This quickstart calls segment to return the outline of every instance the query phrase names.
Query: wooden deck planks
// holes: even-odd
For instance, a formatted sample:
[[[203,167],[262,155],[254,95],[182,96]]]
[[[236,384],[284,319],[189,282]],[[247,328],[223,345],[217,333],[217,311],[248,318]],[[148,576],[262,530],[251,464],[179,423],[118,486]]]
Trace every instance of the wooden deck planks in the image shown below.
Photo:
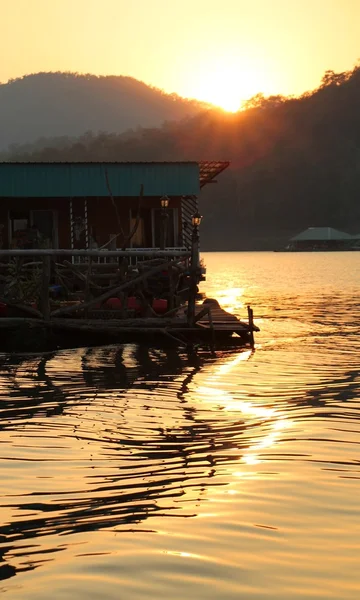
[[[249,330],[249,324],[241,321],[234,315],[215,305],[214,306],[210,306],[212,318],[213,326],[216,331],[243,333]],[[197,320],[196,326],[206,329],[210,329],[211,327],[208,315],[206,315],[198,321]],[[195,316],[203,310],[205,304],[196,304],[195,309]],[[185,308],[177,315],[181,318],[186,316]]]

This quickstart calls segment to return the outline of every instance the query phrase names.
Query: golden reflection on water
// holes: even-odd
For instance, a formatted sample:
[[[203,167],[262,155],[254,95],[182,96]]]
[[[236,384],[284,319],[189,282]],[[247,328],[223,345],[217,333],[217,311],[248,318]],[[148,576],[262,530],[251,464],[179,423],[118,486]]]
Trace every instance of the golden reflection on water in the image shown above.
[[[360,412],[359,334],[360,309],[356,293],[360,260],[353,256],[301,256],[248,254],[205,259],[211,276],[205,285],[208,296],[218,297],[226,308],[246,319],[246,305],[250,302],[262,324],[254,355],[249,351],[188,354],[176,350],[133,346],[81,349],[44,356],[0,357],[0,580],[0,589],[10,600],[80,598],[181,600],[185,597],[230,600],[241,598],[356,600],[360,597],[360,514],[358,505]]]
[[[247,452],[243,455],[242,460],[249,465],[256,465],[261,462],[258,456],[261,450],[274,446],[281,437],[283,431],[291,426],[291,421],[287,418],[279,411],[272,407],[257,405],[255,402],[248,399],[240,399],[238,390],[239,382],[236,371],[239,364],[252,358],[253,350],[248,350],[240,353],[234,357],[230,357],[220,365],[214,369],[212,373],[199,385],[194,386],[192,393],[193,398],[201,399],[205,403],[211,405],[214,410],[223,409],[229,412],[234,413],[238,412],[250,419],[256,419],[266,423],[270,423],[270,430],[265,434],[263,438],[249,445]],[[235,397],[231,389],[235,387],[238,395]],[[232,385],[232,375],[234,376],[235,381]]]
[[[222,307],[226,310],[232,313],[236,313],[240,309],[244,307],[244,303],[242,299],[244,294],[244,288],[236,287],[230,287],[224,290],[217,290],[215,297],[219,302]]]

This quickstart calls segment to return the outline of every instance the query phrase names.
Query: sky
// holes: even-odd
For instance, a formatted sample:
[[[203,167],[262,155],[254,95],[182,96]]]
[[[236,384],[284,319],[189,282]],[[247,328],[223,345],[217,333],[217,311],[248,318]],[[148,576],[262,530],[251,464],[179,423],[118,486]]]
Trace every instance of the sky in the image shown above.
[[[211,102],[233,111],[245,100],[260,92],[266,94],[298,95],[318,86],[325,71],[329,69],[337,72],[352,69],[360,56],[360,0],[127,0],[0,0],[0,82],[38,71],[72,71],[102,75],[129,75],[166,91]]]

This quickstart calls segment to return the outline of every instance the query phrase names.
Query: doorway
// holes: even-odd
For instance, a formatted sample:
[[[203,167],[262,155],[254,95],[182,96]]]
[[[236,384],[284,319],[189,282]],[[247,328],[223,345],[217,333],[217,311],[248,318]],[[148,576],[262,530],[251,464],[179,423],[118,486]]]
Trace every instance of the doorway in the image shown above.
[[[178,210],[175,208],[170,208],[166,209],[167,216],[166,221],[163,217],[163,209],[157,208],[152,210],[152,231],[153,247],[159,248],[161,246],[162,234],[162,229],[164,226],[165,242],[165,247],[176,247],[178,243]]]

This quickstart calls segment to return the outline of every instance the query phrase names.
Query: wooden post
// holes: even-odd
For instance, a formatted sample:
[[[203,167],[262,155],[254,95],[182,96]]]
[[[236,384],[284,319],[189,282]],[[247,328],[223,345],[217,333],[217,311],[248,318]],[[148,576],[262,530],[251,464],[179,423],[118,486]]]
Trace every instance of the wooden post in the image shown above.
[[[168,223],[169,215],[165,208],[163,216],[163,238],[164,250],[167,246],[167,241]]]
[[[164,208],[161,208],[160,219],[160,250],[164,250],[166,246],[167,230],[167,220],[168,216]]]
[[[49,321],[50,319],[50,309],[49,294],[49,290],[51,271],[51,265],[50,256],[44,256],[42,262],[42,278],[40,294],[40,307],[44,320]]]
[[[175,299],[177,279],[178,279],[177,274],[173,268],[169,268],[169,294],[167,310],[171,310],[175,307],[176,303]]]
[[[92,257],[89,257],[88,269],[87,271],[85,285],[84,299],[86,303],[87,302],[90,301],[91,297],[90,286],[91,288],[91,279],[92,261]],[[88,316],[88,309],[85,309],[85,318],[89,317]]]
[[[249,335],[251,348],[254,348],[255,344],[254,339],[254,333],[253,312],[252,308],[248,305],[247,309],[248,309],[249,330]]]
[[[122,318],[125,319],[127,318],[128,310],[128,292],[126,291],[122,293],[121,294],[122,309],[121,310]]]
[[[197,289],[197,279],[199,259],[199,239],[197,227],[194,227],[192,236],[191,259],[190,270],[189,293],[188,300],[187,321],[189,326],[193,326],[195,321],[195,308]]]

